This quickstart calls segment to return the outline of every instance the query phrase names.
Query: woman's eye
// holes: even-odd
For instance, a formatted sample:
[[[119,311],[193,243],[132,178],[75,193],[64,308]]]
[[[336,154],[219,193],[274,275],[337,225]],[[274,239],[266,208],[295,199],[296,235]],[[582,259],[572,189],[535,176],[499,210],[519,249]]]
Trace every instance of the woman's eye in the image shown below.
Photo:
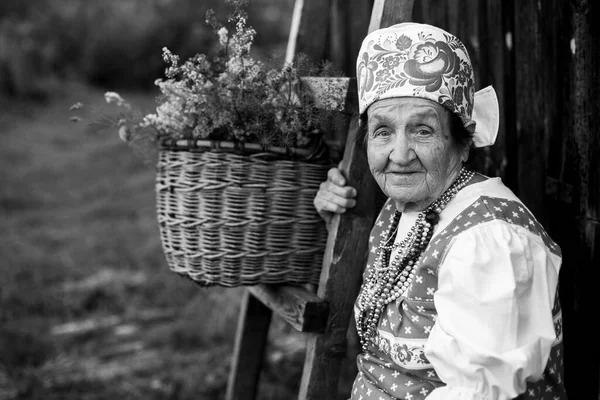
[[[432,134],[432,130],[425,128],[421,128],[417,129],[417,134],[420,136],[428,136]]]
[[[386,128],[378,128],[380,129],[376,129],[372,134],[372,137],[384,137],[389,135],[390,133],[390,131]]]

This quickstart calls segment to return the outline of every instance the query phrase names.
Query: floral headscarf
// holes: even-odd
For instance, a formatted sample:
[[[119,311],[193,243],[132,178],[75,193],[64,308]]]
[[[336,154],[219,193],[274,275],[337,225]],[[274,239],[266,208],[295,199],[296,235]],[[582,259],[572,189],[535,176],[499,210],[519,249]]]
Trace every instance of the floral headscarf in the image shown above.
[[[439,28],[430,25],[413,23],[404,23],[374,31],[365,38],[362,44],[357,61],[357,72],[359,103],[359,113],[363,114],[371,104],[381,99],[400,97],[420,97],[439,103],[460,117],[465,126],[474,120],[477,124],[473,142],[479,147],[493,145],[497,134],[499,121],[499,111],[497,98],[494,89],[490,86],[476,93],[473,69],[467,50],[461,41],[453,35]]]

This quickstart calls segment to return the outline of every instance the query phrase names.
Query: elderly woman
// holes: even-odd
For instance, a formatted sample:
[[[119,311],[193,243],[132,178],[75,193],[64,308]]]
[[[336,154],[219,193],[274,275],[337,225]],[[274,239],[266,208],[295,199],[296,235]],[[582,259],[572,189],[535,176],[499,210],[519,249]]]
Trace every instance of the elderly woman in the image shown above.
[[[491,87],[474,94],[473,69],[465,46],[453,35],[430,25],[404,23],[373,32],[364,39],[357,63],[359,109],[366,136],[365,140],[370,172],[388,199],[380,212],[369,239],[371,248],[355,310],[356,326],[362,351],[357,358],[359,372],[352,389],[352,399],[465,400],[533,399],[566,400],[563,378],[561,315],[557,292],[561,252],[527,208],[498,178],[489,178],[465,168],[471,146],[479,147],[493,144],[498,128],[498,105],[495,93]],[[338,169],[332,169],[316,195],[313,205],[325,220],[354,206],[355,189],[348,185]]]

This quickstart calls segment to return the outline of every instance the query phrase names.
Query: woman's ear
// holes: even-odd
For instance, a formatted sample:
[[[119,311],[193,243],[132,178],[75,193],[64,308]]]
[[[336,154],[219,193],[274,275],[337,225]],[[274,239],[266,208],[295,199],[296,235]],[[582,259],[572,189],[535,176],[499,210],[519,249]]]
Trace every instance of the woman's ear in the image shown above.
[[[476,122],[473,120],[470,121],[466,123],[468,124],[464,125],[466,130],[470,133],[472,134],[475,132],[476,128]]]
[[[461,156],[461,158],[463,162],[467,162],[469,158],[470,150],[473,143],[472,138],[471,140],[467,146],[463,149]],[[464,126],[467,131],[471,134],[471,138],[474,133],[476,128],[476,122],[472,120],[465,125]]]
[[[469,156],[471,147],[471,142],[469,145],[465,146],[461,153],[461,159],[463,163],[465,163],[469,160]]]

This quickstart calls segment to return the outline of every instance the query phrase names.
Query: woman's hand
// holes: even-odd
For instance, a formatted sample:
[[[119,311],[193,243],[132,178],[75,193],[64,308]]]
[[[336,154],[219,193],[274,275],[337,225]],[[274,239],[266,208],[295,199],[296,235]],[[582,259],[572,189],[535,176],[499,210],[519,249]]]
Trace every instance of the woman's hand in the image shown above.
[[[346,186],[346,180],[338,168],[333,168],[328,171],[328,179],[320,184],[320,187],[314,199],[313,203],[318,213],[328,225],[334,214],[339,214],[344,213],[346,209],[354,207],[356,203],[354,198],[356,195],[356,189],[350,186]]]

